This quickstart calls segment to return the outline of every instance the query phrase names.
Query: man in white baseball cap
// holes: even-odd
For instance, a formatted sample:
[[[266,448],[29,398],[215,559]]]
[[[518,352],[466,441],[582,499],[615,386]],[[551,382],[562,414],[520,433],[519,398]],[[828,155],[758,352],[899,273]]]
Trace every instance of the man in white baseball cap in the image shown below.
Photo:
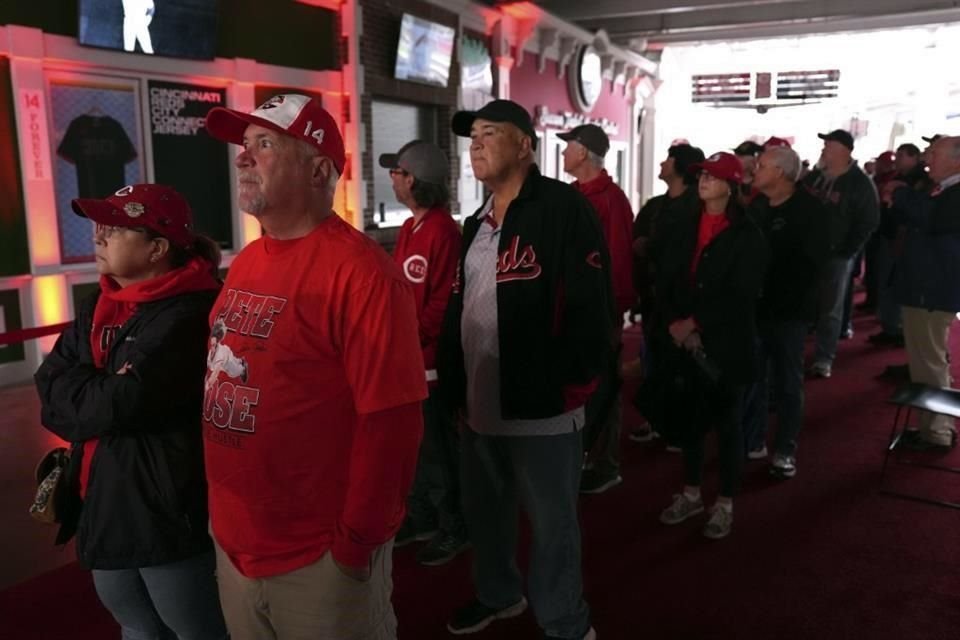
[[[391,603],[393,538],[402,522],[422,432],[421,401],[427,396],[413,293],[397,267],[377,244],[337,216],[333,209],[335,189],[345,162],[344,145],[336,123],[317,98],[288,94],[273,97],[250,114],[222,108],[211,109],[205,124],[213,137],[243,146],[236,160],[239,208],[255,216],[266,233],[236,256],[210,318],[211,326],[221,322],[226,333],[220,342],[246,361],[246,378],[230,378],[226,372],[214,373],[205,393],[203,423],[212,533],[216,544],[219,591],[228,627],[233,640],[358,637],[373,640],[396,639],[396,620]]]

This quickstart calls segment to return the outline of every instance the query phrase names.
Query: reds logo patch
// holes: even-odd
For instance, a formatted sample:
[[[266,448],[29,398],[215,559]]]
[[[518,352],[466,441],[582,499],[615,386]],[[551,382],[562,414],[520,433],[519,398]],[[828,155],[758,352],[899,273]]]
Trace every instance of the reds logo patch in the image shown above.
[[[264,110],[273,109],[278,107],[283,104],[284,100],[284,95],[278,95],[273,97],[261,105],[257,110]]]
[[[542,268],[537,261],[536,253],[532,245],[528,245],[521,250],[519,246],[520,236],[515,236],[512,240],[509,247],[500,256],[497,262],[497,272],[496,281],[500,283],[518,280],[534,280],[542,273]]]
[[[423,283],[426,279],[428,268],[428,262],[424,256],[414,254],[410,256],[404,261],[402,266],[405,277],[410,281],[414,283]]]

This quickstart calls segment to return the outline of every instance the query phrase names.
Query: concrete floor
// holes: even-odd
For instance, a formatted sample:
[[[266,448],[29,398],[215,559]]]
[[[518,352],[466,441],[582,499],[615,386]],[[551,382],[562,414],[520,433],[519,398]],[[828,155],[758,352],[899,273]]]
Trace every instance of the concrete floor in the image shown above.
[[[73,545],[57,547],[53,544],[57,527],[40,523],[29,516],[28,509],[36,489],[34,474],[36,464],[49,449],[61,445],[61,440],[41,427],[39,420],[39,402],[32,384],[0,388],[0,485],[0,589],[17,583],[75,560]]]

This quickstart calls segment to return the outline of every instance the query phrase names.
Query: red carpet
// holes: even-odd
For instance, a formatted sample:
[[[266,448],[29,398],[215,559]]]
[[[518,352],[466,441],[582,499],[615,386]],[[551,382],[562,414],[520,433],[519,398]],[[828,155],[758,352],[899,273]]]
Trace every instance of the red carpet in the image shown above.
[[[877,329],[871,319],[858,319],[856,338],[842,343],[832,379],[811,381],[807,387],[807,420],[801,440],[798,477],[782,483],[769,479],[763,463],[751,463],[746,470],[743,496],[736,501],[734,534],[726,541],[712,542],[700,537],[698,523],[667,529],[656,518],[680,484],[680,459],[659,446],[624,443],[624,484],[603,495],[582,500],[586,594],[600,639],[769,639],[944,640],[960,637],[960,512],[880,496],[877,492],[880,466],[893,411],[884,402],[894,387],[873,377],[888,364],[906,361],[903,350],[880,350],[867,346],[865,337]],[[120,638],[115,625],[98,603],[88,575],[72,565],[0,592],[0,637],[20,640],[43,639],[98,640]],[[395,599],[402,640],[451,639],[444,626],[449,613],[471,596],[468,556],[441,568],[421,568],[413,562],[414,550],[407,548],[396,552]],[[918,488],[960,502],[960,476],[893,468],[891,483],[904,488]],[[494,625],[477,639],[516,640],[539,637],[530,612],[519,619]],[[717,476],[708,473],[707,496],[713,495]],[[960,467],[960,451],[946,457]],[[628,410],[626,425],[635,424],[637,416]]]

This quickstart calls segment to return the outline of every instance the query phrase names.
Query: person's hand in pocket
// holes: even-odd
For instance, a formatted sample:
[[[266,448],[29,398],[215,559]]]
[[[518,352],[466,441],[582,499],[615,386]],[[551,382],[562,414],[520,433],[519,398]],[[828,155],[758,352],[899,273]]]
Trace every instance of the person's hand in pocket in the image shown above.
[[[371,576],[371,571],[369,565],[364,568],[358,568],[340,564],[334,557],[333,561],[338,570],[347,577],[360,582],[366,582],[370,580]]]

